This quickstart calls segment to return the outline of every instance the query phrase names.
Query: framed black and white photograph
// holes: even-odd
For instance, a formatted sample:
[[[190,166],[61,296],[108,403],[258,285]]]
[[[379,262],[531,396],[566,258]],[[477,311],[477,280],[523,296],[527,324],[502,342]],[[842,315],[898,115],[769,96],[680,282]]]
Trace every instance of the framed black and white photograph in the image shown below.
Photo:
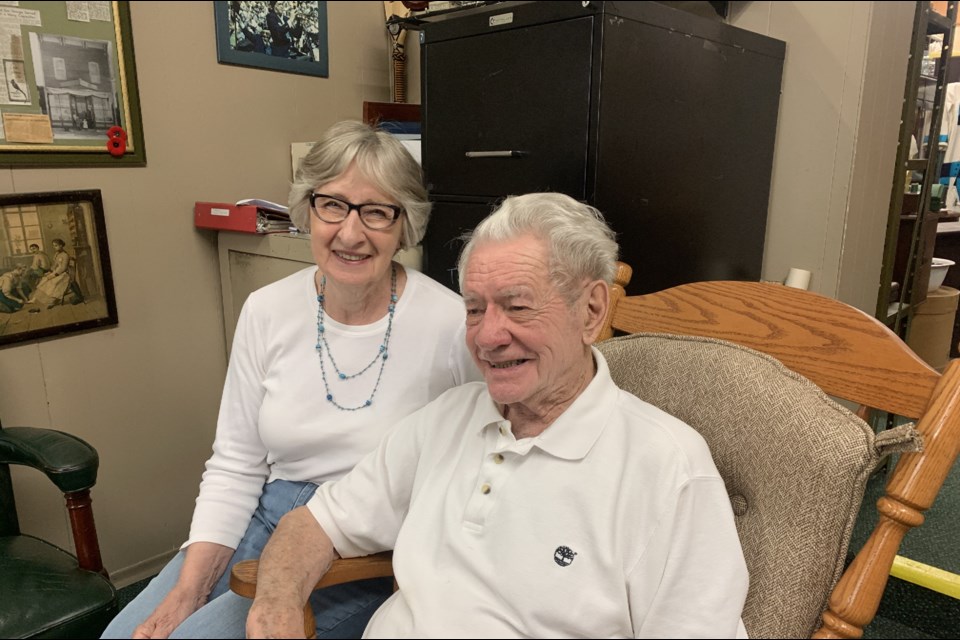
[[[0,347],[16,343],[115,325],[118,321],[101,194],[99,190],[70,191],[0,195]]]
[[[326,2],[308,1],[231,1],[214,1],[218,62],[222,63],[291,73],[324,77],[328,76],[327,14]]]
[[[45,114],[49,119],[55,140],[95,140],[103,144],[106,130],[120,123],[118,100],[116,88],[117,80],[112,71],[114,50],[110,41],[79,38],[68,38],[58,34],[30,33],[29,38],[37,89],[44,97]]]
[[[145,155],[128,4],[121,2],[20,2],[15,6],[0,6],[0,75],[0,165],[64,166],[145,165]]]

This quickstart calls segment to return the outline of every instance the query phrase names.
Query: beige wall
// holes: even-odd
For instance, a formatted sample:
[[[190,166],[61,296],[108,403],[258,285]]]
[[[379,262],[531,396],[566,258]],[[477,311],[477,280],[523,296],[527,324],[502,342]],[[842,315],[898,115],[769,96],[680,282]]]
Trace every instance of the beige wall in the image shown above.
[[[0,350],[0,417],[5,425],[51,426],[75,433],[97,447],[101,460],[100,480],[92,494],[105,564],[120,585],[148,574],[185,539],[202,468],[211,446],[226,363],[215,233],[193,228],[192,210],[195,200],[234,200],[254,196],[285,203],[290,171],[289,146],[292,141],[312,140],[337,119],[360,117],[362,100],[388,100],[387,44],[380,2],[328,2],[330,73],[327,79],[217,64],[212,2],[169,3],[132,2],[131,13],[147,155],[145,168],[67,169],[0,169],[0,193],[99,188],[102,192],[119,316],[118,327]],[[72,547],[60,495],[37,472],[14,469],[22,528]]]
[[[119,327],[0,350],[0,416],[6,425],[28,424],[66,429],[92,442],[101,454],[101,477],[93,495],[105,563],[120,585],[150,574],[185,538],[203,463],[209,453],[226,363],[215,233],[192,228],[192,205],[197,200],[232,200],[253,196],[284,202],[289,176],[289,142],[311,140],[336,119],[360,116],[361,101],[388,99],[387,48],[380,2],[329,2],[330,78],[324,79],[216,64],[212,3],[133,2],[131,7],[148,163],[145,168],[0,170],[0,193],[96,188],[102,189],[120,319]],[[814,289],[872,311],[876,295],[912,16],[913,2],[735,2],[731,22],[788,42],[764,264],[765,279],[782,279],[791,265],[812,271]],[[15,472],[23,527],[70,546],[60,495],[34,472]],[[410,102],[419,102],[417,46],[409,39]]]
[[[871,314],[875,313],[879,288],[895,164],[905,80],[910,46],[915,7],[915,2],[879,2],[874,4],[868,44],[856,146],[847,201],[846,234],[841,229],[837,233],[842,239],[837,287],[835,292],[823,292],[855,305]]]
[[[786,41],[787,45],[762,278],[782,281],[792,266],[813,272],[811,289],[847,302],[873,314],[876,305],[907,63],[915,2],[765,2],[733,2],[730,23]]]

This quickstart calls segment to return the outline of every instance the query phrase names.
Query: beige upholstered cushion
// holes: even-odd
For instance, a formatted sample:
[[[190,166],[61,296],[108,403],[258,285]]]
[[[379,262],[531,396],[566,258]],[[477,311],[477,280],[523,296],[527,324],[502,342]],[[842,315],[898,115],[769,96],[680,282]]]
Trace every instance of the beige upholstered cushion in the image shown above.
[[[615,382],[622,388],[680,418],[700,432],[708,442],[731,499],[750,574],[750,587],[743,618],[750,637],[792,638],[809,637],[817,627],[831,591],[843,570],[852,527],[859,511],[867,479],[881,458],[872,428],[824,394],[818,387],[768,356],[731,343],[705,338],[672,336],[661,334],[636,334],[601,342],[597,346],[607,359]]]

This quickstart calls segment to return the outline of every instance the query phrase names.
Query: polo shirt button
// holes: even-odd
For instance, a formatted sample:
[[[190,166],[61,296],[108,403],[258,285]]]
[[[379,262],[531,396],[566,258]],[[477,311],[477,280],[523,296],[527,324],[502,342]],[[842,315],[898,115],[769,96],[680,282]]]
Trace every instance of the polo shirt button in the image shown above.
[[[504,461],[504,457],[502,454],[498,453],[493,455],[493,459],[496,464],[500,464]]]
[[[506,430],[505,427],[501,426],[499,428],[499,432],[501,435],[505,435],[506,434]]]
[[[481,486],[481,493],[485,495],[490,493],[491,491],[491,486],[486,483]]]

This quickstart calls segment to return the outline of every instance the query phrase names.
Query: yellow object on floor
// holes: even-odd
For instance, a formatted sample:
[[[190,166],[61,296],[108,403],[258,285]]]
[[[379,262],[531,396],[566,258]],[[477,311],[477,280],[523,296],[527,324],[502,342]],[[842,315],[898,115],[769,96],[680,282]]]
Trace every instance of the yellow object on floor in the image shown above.
[[[897,554],[890,572],[891,576],[907,581],[960,600],[960,575],[918,562]]]

